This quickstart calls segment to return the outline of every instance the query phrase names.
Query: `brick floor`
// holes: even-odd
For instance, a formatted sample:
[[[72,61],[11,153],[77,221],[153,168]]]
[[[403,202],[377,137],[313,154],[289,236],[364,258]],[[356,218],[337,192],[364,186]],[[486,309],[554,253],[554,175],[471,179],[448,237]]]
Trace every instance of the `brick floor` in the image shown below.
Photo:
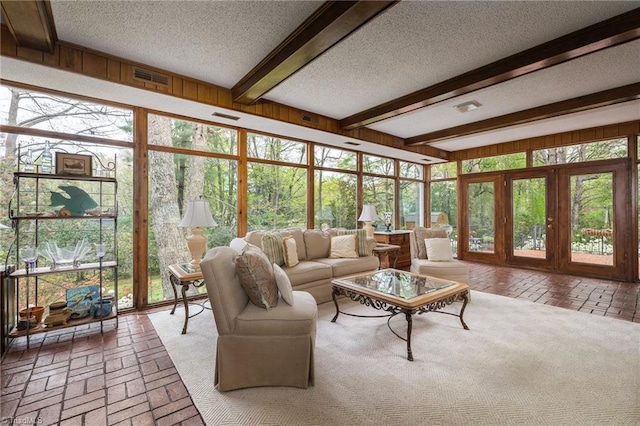
[[[0,405],[1,410],[0,420],[13,419],[22,424],[42,419],[39,424],[82,425],[202,425],[203,421],[145,312],[120,315],[118,329],[114,328],[113,321],[106,322],[104,333],[100,333],[99,324],[70,328],[32,336],[29,350],[24,338],[16,339],[2,361]],[[470,286],[472,290],[501,295],[621,320],[640,323],[639,299],[640,295],[640,284],[594,279],[466,262],[470,268]]]

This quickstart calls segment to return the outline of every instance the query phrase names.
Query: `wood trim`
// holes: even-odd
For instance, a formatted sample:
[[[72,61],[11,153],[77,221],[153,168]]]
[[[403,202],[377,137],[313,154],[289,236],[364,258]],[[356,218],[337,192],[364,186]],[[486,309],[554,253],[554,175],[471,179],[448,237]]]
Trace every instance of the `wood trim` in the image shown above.
[[[405,139],[405,145],[413,145],[437,142],[487,131],[499,129],[511,126],[529,123],[540,120],[602,107],[630,101],[640,99],[640,83],[632,84],[603,91],[596,93],[508,114],[433,132],[412,137]]]
[[[237,212],[238,216],[237,231],[237,236],[245,236],[248,231],[248,196],[242,196],[242,194],[248,195],[248,168],[247,147],[248,141],[246,129],[241,129],[238,134],[238,148],[240,156],[238,163],[237,175],[238,183],[238,203]]]
[[[39,0],[24,0],[20,1],[1,1],[2,17],[18,46],[34,49],[42,52],[53,53],[55,43],[57,39],[53,17],[49,1]]]
[[[450,161],[457,161],[480,158],[546,148],[576,144],[620,137],[625,137],[630,134],[640,134],[640,120],[636,121],[615,124],[611,125],[588,128],[570,132],[566,132],[491,145],[452,152],[450,156]]]
[[[146,110],[142,108],[134,108],[134,142],[133,153],[134,157],[133,194],[135,200],[133,214],[133,283],[135,307],[139,309],[147,308],[148,303],[148,260],[149,212],[148,208],[149,204],[149,186],[148,181],[149,177],[148,160],[148,119]]]
[[[53,138],[78,141],[99,144],[124,147],[131,148],[132,142],[86,135],[80,134],[75,134],[45,130],[41,129],[0,124],[0,132],[25,135],[37,137]]]
[[[403,114],[512,79],[537,71],[592,53],[640,38],[640,7],[633,10],[510,56],[439,83],[360,112],[340,120],[340,126],[344,129],[355,129]]]
[[[321,6],[231,89],[234,102],[245,104],[252,104],[272,89],[309,63],[327,51],[388,8],[393,6],[398,1],[327,1]]]

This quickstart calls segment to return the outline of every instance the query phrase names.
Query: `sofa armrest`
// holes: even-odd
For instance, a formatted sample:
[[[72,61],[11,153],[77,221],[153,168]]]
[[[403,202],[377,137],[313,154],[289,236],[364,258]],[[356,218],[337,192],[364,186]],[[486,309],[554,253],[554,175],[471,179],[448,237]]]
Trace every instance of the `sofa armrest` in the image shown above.
[[[367,251],[369,256],[372,256],[373,254],[373,250],[376,246],[379,243],[372,237],[368,237],[366,238],[367,244]]]

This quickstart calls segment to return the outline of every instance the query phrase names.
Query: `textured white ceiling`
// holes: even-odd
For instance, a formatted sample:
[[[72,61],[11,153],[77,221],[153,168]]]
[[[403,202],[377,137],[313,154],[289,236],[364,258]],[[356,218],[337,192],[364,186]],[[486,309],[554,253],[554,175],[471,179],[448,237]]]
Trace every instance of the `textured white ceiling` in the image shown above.
[[[434,84],[582,28],[639,7],[640,1],[401,1],[268,93],[265,98],[338,119]],[[57,35],[62,40],[230,88],[236,83],[314,11],[323,2],[296,1],[71,1],[51,0]],[[409,137],[640,81],[640,41],[634,41],[395,118],[374,124],[369,127],[400,137]],[[598,121],[602,125],[640,118],[638,103],[615,109],[615,114],[603,110],[597,121],[593,111],[438,143],[434,145],[447,151],[587,127]],[[467,114],[459,114],[451,106],[475,98],[484,106]],[[304,138],[307,133],[303,128],[288,128],[287,136]],[[156,108],[168,110],[172,98],[165,102],[158,100]],[[55,87],[56,82],[51,79],[48,86]]]

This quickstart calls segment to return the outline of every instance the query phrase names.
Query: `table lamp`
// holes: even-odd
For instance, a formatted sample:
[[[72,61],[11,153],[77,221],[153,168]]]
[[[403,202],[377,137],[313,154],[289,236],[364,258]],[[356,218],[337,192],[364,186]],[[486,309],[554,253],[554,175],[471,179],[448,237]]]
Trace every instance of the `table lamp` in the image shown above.
[[[207,239],[203,232],[203,228],[208,227],[215,227],[217,224],[212,217],[209,204],[206,200],[189,200],[185,214],[178,226],[191,228],[191,235],[186,238],[188,248],[192,256],[192,260],[187,265],[195,271],[199,271],[201,259],[207,247]]]
[[[367,237],[374,237],[374,229],[371,223],[379,220],[376,211],[375,206],[371,205],[363,205],[362,211],[358,221],[362,221],[366,224],[362,228],[366,230]]]

